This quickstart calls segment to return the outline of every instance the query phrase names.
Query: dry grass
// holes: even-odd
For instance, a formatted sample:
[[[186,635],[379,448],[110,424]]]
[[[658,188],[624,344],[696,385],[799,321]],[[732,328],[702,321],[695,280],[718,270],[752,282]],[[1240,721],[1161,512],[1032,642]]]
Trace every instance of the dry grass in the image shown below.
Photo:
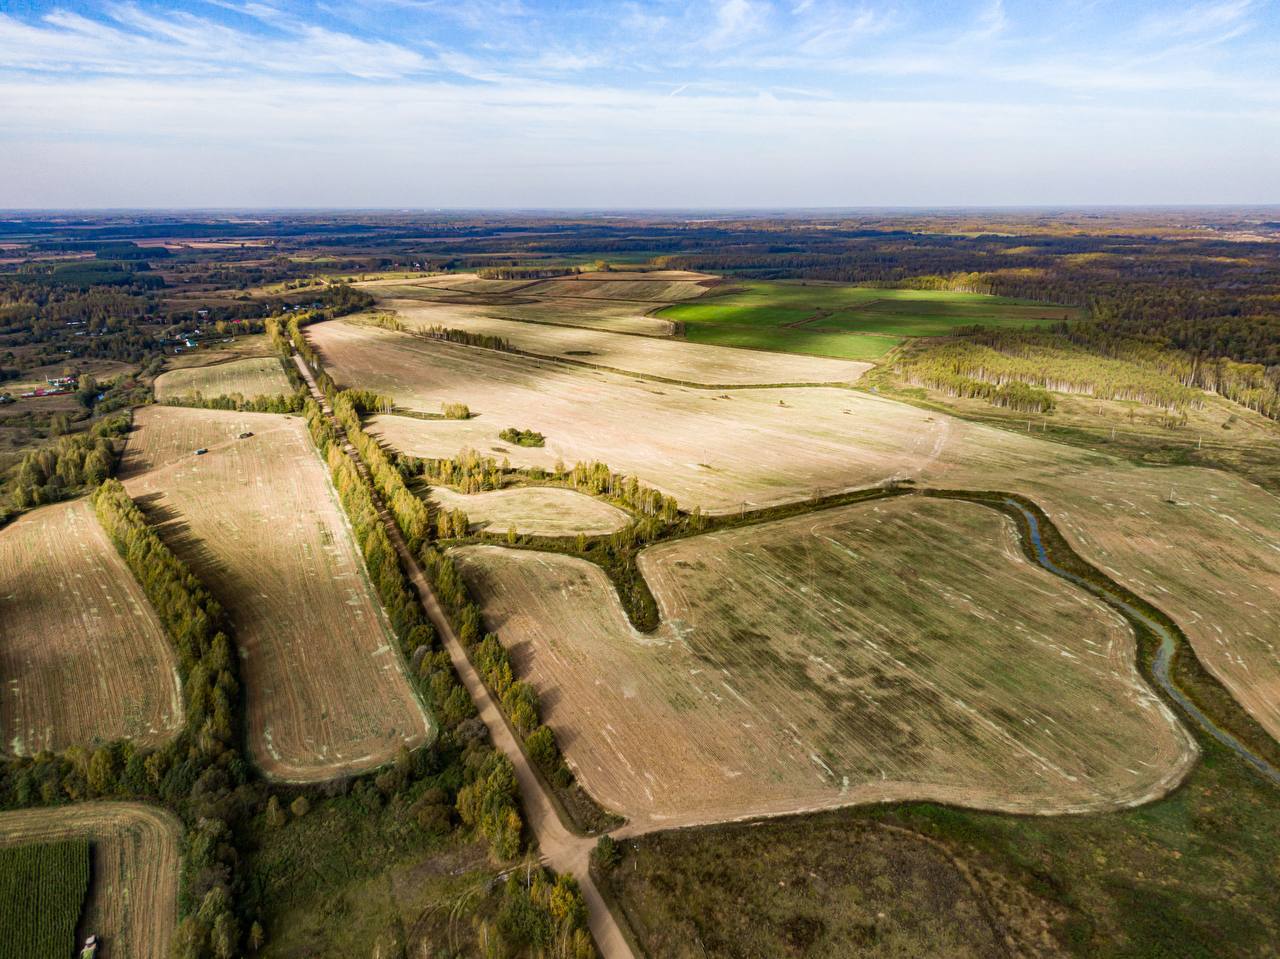
[[[393,300],[385,302],[409,329],[426,329],[436,325],[500,337],[519,350],[643,374],[699,384],[754,385],[777,383],[855,383],[872,364],[844,360],[769,353],[690,343],[652,337],[637,337],[604,330],[535,324],[486,316],[487,308],[460,308],[452,304],[424,304]]]
[[[177,917],[180,822],[165,810],[138,803],[93,802],[47,809],[31,809],[0,813],[0,845],[18,845],[84,837],[91,841],[91,866],[90,889],[80,927],[97,935],[104,943],[98,954],[104,959],[160,959],[169,955]]]
[[[192,396],[197,393],[209,398],[237,394],[247,398],[265,395],[287,394],[293,391],[277,357],[253,357],[205,366],[171,370],[156,378],[155,393],[158,400]]]
[[[549,487],[524,487],[470,494],[462,494],[443,487],[431,487],[429,500],[443,510],[461,509],[466,513],[474,529],[503,534],[513,527],[521,534],[557,536],[609,534],[625,526],[629,519],[626,513],[610,504],[573,490]]]
[[[1117,614],[1024,559],[1011,520],[979,506],[914,497],[840,509],[746,529],[675,541],[646,551],[639,560],[668,625],[658,636],[644,637],[631,630],[604,574],[584,560],[484,546],[458,550],[459,563],[518,665],[542,692],[545,714],[581,780],[596,799],[645,829],[892,799],[932,799],[992,809],[1056,813],[1131,805],[1159,796],[1178,783],[1196,758],[1194,742],[1136,672],[1133,634]]]
[[[17,756],[126,737],[144,746],[155,746],[174,736],[182,721],[182,699],[173,651],[141,589],[106,536],[87,501],[78,500],[45,507],[28,514],[0,532],[0,738],[1,749]]]
[[[391,759],[402,744],[414,746],[431,738],[432,726],[414,694],[328,478],[299,419],[273,415],[154,407],[139,410],[124,460],[126,489],[154,515],[166,519],[160,531],[230,612],[244,661],[249,745],[254,760],[271,778],[314,782],[373,767]],[[192,455],[198,446],[210,449],[205,456]],[[255,436],[236,439],[245,430]]]

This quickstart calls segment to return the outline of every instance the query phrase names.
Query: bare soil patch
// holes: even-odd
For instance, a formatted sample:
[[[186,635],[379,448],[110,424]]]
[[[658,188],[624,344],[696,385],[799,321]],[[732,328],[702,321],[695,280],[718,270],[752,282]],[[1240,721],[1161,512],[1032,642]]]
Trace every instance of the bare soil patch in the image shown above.
[[[632,831],[883,800],[930,799],[1007,811],[1057,813],[1128,806],[1160,796],[1178,783],[1196,758],[1195,743],[1136,672],[1133,634],[1118,615],[1024,559],[1011,521],[980,506],[912,497],[852,507],[664,544],[642,553],[640,563],[662,611],[665,627],[654,637],[632,631],[603,572],[583,560],[493,547],[469,547],[456,552],[462,571],[483,602],[487,625],[498,630],[519,668],[540,690],[545,713],[581,781],[601,804],[629,816]]]
[[[392,759],[401,744],[415,746],[429,739],[434,728],[414,694],[327,475],[299,419],[270,415],[150,406],[138,412],[125,456],[124,477],[127,489],[154,518],[163,520],[160,530],[168,543],[189,563],[231,615],[244,661],[249,747],[255,761],[271,778],[315,782],[374,767]]]
[[[173,651],[142,590],[111,544],[86,499],[42,507],[0,531],[0,749],[18,756],[126,737],[144,746],[159,745],[174,736],[182,723],[182,697]]]
[[[140,803],[92,802],[54,808],[30,809],[0,813],[0,845],[19,845],[85,836],[91,843],[90,888],[81,927],[96,934],[103,943],[97,954],[103,959],[161,959],[168,956],[177,920],[177,896],[181,824],[168,811]]]

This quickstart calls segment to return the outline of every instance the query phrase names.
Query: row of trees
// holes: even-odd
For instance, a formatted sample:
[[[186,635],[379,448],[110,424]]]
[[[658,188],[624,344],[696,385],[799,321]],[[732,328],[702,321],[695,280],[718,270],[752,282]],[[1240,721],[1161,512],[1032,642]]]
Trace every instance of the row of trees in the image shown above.
[[[253,412],[287,414],[298,413],[303,410],[306,398],[305,390],[298,390],[287,394],[262,394],[249,398],[238,392],[210,397],[206,397],[198,391],[191,395],[170,398],[163,401],[164,405],[244,412]]]
[[[349,456],[344,453],[336,430],[314,401],[308,400],[307,418],[311,434],[325,458],[369,572],[408,662],[417,662],[416,679],[419,690],[444,728],[477,743],[479,738],[464,727],[475,715],[474,704],[455,676],[446,651],[439,649],[434,631],[424,617],[381,520],[373,494]],[[507,758],[494,749],[477,744],[468,750],[467,783],[458,793],[457,808],[462,821],[485,837],[499,859],[512,859],[520,850],[522,831],[514,773]],[[392,470],[399,489],[409,495],[398,472],[386,461],[385,454],[360,428],[357,417],[354,427],[343,425],[356,450],[377,451],[378,459],[364,461],[370,472]],[[335,407],[342,400],[347,420],[357,415],[349,397],[334,394]],[[414,497],[424,519],[418,542],[424,542],[428,534],[425,506]],[[416,518],[410,527],[417,531]]]
[[[243,928],[234,901],[242,879],[233,833],[233,814],[222,808],[234,789],[245,783],[248,771],[241,754],[241,687],[230,627],[220,606],[194,575],[157,536],[118,480],[107,480],[92,496],[98,519],[140,583],[176,649],[185,706],[185,723],[174,743],[149,755],[142,765],[164,799],[184,811],[188,826],[183,863],[185,914],[175,939],[175,956],[229,958],[240,954]]]

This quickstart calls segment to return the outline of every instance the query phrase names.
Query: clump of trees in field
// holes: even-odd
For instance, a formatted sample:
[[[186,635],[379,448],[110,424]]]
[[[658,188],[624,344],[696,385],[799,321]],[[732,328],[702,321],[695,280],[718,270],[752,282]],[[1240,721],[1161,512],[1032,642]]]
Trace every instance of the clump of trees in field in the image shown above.
[[[126,413],[97,422],[84,433],[61,436],[53,442],[26,453],[12,473],[9,483],[9,500],[13,509],[21,510],[58,501],[81,493],[112,475],[118,458],[118,440],[129,428],[130,419]]]
[[[513,427],[509,427],[502,430],[499,435],[503,441],[524,447],[545,447],[545,436],[539,432]]]
[[[508,950],[576,959],[591,959],[597,954],[586,924],[586,910],[576,880],[568,875],[555,875],[541,867],[528,874],[514,873],[507,877],[502,905],[495,920],[483,922],[479,933],[483,943],[499,942]]]
[[[469,408],[465,403],[457,402],[446,402],[442,404],[442,414],[446,419],[461,420],[465,420],[470,418],[472,414]]]

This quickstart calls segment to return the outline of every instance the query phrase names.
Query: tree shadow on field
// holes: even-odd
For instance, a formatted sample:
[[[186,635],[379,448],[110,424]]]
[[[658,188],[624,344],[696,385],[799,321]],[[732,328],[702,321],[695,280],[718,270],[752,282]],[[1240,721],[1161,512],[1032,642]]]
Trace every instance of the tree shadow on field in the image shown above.
[[[225,576],[229,570],[229,566],[217,557],[203,541],[195,535],[190,524],[182,513],[166,502],[164,492],[156,492],[137,497],[134,501],[142,512],[147,522],[169,549],[183,562],[190,567],[206,588],[210,588],[209,580]]]

